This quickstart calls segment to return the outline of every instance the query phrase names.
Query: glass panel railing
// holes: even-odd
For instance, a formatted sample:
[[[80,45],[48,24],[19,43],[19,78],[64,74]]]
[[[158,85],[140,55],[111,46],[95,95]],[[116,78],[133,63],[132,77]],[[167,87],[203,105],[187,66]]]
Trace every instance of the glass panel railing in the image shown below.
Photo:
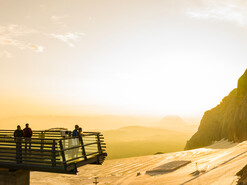
[[[98,154],[99,153],[98,146],[98,139],[96,134],[84,134],[82,138],[83,140],[85,151],[88,157],[89,158]]]
[[[66,161],[67,162],[74,161],[72,160],[77,160],[81,158],[83,158],[83,154],[80,140],[78,137],[72,137],[74,138],[69,138],[61,140],[62,142],[64,154]]]

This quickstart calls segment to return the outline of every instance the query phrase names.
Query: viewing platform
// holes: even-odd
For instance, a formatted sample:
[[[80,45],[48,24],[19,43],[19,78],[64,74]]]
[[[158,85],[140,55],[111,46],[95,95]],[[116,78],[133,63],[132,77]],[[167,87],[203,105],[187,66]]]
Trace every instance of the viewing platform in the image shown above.
[[[23,170],[28,171],[38,171],[60,173],[71,174],[75,174],[78,172],[77,168],[84,165],[89,164],[102,164],[107,154],[105,150],[106,146],[103,139],[103,135],[99,132],[84,132],[82,136],[74,137],[71,136],[71,132],[66,130],[34,130],[33,135],[31,139],[23,138],[14,138],[13,136],[14,130],[0,130],[0,169],[9,169],[9,171]]]

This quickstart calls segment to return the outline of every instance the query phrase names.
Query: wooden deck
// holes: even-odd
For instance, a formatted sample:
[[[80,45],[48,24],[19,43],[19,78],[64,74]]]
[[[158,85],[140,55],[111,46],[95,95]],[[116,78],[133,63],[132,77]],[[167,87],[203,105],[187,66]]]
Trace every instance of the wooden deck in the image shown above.
[[[102,164],[107,154],[105,150],[105,145],[102,134],[98,132],[86,132],[80,137],[72,137],[68,134],[65,136],[61,136],[61,131],[34,131],[33,137],[31,139],[21,138],[14,138],[13,136],[14,130],[0,130],[0,168],[17,169],[23,169],[33,171],[42,171],[60,173],[76,174],[78,167],[88,164]]]

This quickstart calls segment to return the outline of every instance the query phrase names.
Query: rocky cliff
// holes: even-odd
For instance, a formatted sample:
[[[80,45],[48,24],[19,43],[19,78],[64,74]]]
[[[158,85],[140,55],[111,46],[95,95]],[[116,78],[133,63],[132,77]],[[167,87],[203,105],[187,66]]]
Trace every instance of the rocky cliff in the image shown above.
[[[185,149],[190,149],[202,147],[212,144],[213,141],[217,141],[223,139],[227,139],[230,141],[239,142],[247,140],[247,69],[244,74],[239,78],[237,88],[231,91],[229,95],[224,98],[219,105],[214,108],[210,110],[205,112],[197,132],[196,132],[186,144]]]

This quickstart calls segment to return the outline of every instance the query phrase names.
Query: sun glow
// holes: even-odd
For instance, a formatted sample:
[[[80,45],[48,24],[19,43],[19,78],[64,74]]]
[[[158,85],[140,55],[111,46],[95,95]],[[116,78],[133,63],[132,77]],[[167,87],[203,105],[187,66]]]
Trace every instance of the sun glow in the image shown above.
[[[216,5],[213,12],[207,12],[207,4],[201,7],[192,3],[181,3],[175,4],[167,2],[152,4],[146,2],[140,7],[138,3],[113,3],[107,7],[104,3],[104,9],[101,8],[102,3],[97,3],[82,1],[71,5],[71,9],[67,9],[66,3],[58,3],[61,15],[54,15],[54,7],[45,4],[34,10],[32,16],[24,16],[18,5],[3,4],[3,9],[9,12],[2,11],[7,22],[11,22],[13,17],[16,23],[0,25],[0,43],[3,49],[0,53],[1,60],[0,97],[6,102],[12,102],[1,106],[2,111],[1,116],[38,113],[43,114],[126,114],[157,115],[178,114],[182,116],[194,115],[201,116],[203,112],[217,105],[230,91],[236,87],[236,81],[246,68],[246,41],[244,23],[239,28],[239,22],[224,15],[222,20]],[[29,3],[30,8],[36,4]],[[228,12],[231,6],[226,6]],[[13,11],[17,13],[8,16]],[[83,18],[78,21],[78,15]],[[244,12],[240,12],[243,17]]]

